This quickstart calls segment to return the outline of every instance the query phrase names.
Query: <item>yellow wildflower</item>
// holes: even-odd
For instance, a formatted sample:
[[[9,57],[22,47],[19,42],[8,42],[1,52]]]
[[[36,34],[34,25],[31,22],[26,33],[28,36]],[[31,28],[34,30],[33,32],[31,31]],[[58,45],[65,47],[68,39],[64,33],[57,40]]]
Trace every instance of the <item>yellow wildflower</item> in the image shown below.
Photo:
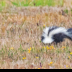
[[[56,49],[52,46],[50,46],[51,49]]]
[[[47,46],[46,47],[47,49],[51,49]]]
[[[40,57],[35,57],[38,59]]]
[[[44,68],[43,66],[42,68]]]
[[[28,50],[28,53],[30,53],[30,50]]]
[[[61,49],[63,50],[63,49],[67,47],[63,46]]]
[[[54,62],[51,62],[47,65],[52,65],[53,63]]]
[[[39,67],[38,69],[40,69]]]
[[[31,51],[31,46],[30,49]]]
[[[48,47],[47,49],[49,50],[51,48]]]
[[[66,48],[64,45],[62,48]]]
[[[68,65],[65,66],[68,68]]]
[[[28,47],[28,52],[30,50]]]
[[[4,22],[3,24],[5,24]]]
[[[15,48],[11,47],[10,50],[13,50]]]
[[[45,27],[45,25],[42,26]]]
[[[45,50],[45,45],[44,48]]]
[[[23,60],[27,58],[25,57],[23,57]]]
[[[72,55],[72,52],[69,53]]]
[[[28,52],[29,54],[31,50],[31,46],[28,50]]]
[[[70,56],[67,57],[70,59]]]
[[[38,54],[40,52],[38,49]]]
[[[53,48],[55,47],[51,46],[52,49],[55,49]]]
[[[50,62],[50,64],[53,64],[53,62]]]

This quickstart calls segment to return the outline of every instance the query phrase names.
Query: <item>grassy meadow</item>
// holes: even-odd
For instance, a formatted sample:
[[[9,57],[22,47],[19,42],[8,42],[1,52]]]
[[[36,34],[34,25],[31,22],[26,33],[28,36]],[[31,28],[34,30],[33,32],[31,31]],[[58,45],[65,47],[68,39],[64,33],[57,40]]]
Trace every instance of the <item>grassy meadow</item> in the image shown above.
[[[52,44],[50,45],[44,45],[41,41],[41,36],[43,29],[47,26],[51,26],[55,25],[56,26],[60,26],[68,28],[71,28],[72,26],[72,0],[0,0],[0,69],[72,69],[72,41],[66,39],[61,43],[57,45]]]

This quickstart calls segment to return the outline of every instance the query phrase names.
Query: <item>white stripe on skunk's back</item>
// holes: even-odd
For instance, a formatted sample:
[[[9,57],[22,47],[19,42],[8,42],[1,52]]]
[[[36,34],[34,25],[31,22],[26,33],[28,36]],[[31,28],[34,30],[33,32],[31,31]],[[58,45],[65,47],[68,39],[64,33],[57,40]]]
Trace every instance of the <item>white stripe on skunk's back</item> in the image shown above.
[[[66,33],[68,31],[64,28],[62,27],[58,27],[60,28],[57,28],[53,30],[49,33],[49,37],[51,37],[55,34],[62,33]]]
[[[49,28],[50,27],[46,27],[43,31],[44,34],[48,34]]]

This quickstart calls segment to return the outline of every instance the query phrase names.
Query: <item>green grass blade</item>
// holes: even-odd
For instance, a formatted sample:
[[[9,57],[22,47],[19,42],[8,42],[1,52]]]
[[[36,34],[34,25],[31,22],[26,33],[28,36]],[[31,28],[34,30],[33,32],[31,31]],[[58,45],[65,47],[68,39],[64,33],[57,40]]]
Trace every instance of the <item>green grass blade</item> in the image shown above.
[[[18,3],[14,2],[10,2],[14,5],[17,6],[19,6]]]

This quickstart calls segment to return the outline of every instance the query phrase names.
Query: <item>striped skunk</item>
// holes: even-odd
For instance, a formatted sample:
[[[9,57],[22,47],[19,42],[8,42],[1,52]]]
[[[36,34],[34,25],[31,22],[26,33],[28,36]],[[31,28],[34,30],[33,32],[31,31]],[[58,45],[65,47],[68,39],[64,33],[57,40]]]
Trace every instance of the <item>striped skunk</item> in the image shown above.
[[[56,44],[64,41],[65,38],[67,38],[71,40],[72,40],[72,28],[67,29],[63,27],[51,26],[53,27],[46,27],[43,31],[43,33],[41,37],[41,41],[45,44],[48,44],[46,43],[51,44],[53,42],[57,43]]]

